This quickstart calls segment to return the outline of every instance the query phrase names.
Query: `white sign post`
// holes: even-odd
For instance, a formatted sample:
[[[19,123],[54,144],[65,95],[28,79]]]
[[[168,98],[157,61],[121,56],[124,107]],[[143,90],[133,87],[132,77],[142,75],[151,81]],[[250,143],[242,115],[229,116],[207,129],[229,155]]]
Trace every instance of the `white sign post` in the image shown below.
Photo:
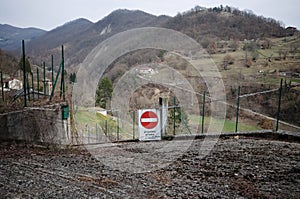
[[[139,117],[139,139],[140,141],[144,141],[161,140],[161,128],[160,115],[160,111],[156,109],[143,109],[145,110],[140,110],[138,111]]]

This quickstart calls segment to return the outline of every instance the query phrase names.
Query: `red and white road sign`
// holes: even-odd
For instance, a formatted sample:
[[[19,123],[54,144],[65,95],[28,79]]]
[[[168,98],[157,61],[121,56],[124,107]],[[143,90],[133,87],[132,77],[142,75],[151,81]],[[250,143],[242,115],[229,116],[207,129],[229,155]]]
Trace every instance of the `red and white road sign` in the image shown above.
[[[158,123],[158,117],[156,113],[152,111],[147,111],[145,112],[141,115],[140,120],[142,126],[147,129],[152,129],[156,127]]]
[[[160,140],[161,140],[161,135],[160,114],[160,110],[156,109],[143,109],[145,110],[140,110],[138,111],[139,115],[139,140],[143,141]]]

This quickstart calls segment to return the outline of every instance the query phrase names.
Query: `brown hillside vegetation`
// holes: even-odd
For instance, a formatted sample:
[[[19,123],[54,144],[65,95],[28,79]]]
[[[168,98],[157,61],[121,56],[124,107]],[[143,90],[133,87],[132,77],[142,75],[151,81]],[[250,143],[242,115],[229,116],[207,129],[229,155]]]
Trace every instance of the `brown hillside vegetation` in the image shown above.
[[[155,16],[141,11],[119,10],[115,11],[96,23],[83,19],[79,19],[65,24],[26,44],[28,55],[32,64],[40,65],[44,60],[48,69],[50,62],[53,53],[56,70],[61,60],[61,45],[65,45],[65,64],[68,75],[74,72],[93,48],[106,39],[120,32],[135,28],[148,27],[161,27],[173,29],[186,34],[199,42],[208,52],[221,73],[227,93],[227,99],[231,104],[236,104],[237,90],[238,86],[242,86],[242,95],[278,88],[281,77],[287,80],[282,105],[282,120],[298,125],[300,105],[299,96],[299,80],[300,40],[298,31],[284,28],[282,23],[275,20],[256,15],[249,11],[242,11],[229,7],[202,8],[198,6],[186,12],[173,17],[161,16]],[[205,85],[198,76],[193,76],[186,61],[161,50],[145,49],[136,52],[132,52],[116,60],[106,71],[106,75],[115,83],[124,74],[133,67],[149,63],[168,65],[181,72],[186,79],[191,83],[196,91],[200,93],[207,89]],[[278,91],[272,93],[260,94],[244,98],[241,102],[241,106],[264,114],[272,117],[276,117],[278,97]],[[136,95],[152,100],[149,96],[153,90],[149,89],[149,93],[135,92]],[[7,65],[3,60],[0,66],[5,65],[6,70],[18,65],[8,64],[12,61],[7,61]],[[227,116],[231,119],[235,117],[235,110],[231,109]],[[6,56],[6,60],[11,60]],[[201,95],[198,100],[201,101]]]
[[[0,49],[0,71],[1,71],[5,74],[13,74],[17,72],[18,68],[18,62],[16,58],[11,54],[7,52]]]
[[[60,46],[64,43],[66,58],[65,62],[67,67],[71,68],[75,67],[76,68],[78,64],[82,62],[89,52],[101,42],[115,34],[134,28],[158,26],[169,17],[159,17],[137,10],[133,11],[120,9],[113,12],[107,16],[95,23],[90,22],[84,19],[80,19],[67,23],[64,25],[59,27],[28,43],[28,53],[33,57],[35,57],[34,63],[38,64],[42,61],[50,62],[50,55],[52,54],[56,57],[60,57]],[[55,58],[56,64],[60,63]]]
[[[177,30],[188,35],[196,40],[206,47],[210,44],[212,40],[216,42],[219,40],[235,40],[254,39],[272,37],[281,37],[290,34],[290,31],[286,30],[279,22],[273,19],[269,19],[247,12],[242,11],[226,6],[227,7],[209,8],[195,8],[189,11],[174,17],[160,16],[156,16],[137,10],[117,10],[95,23],[92,23],[84,19],[79,19],[66,24],[55,29],[28,43],[28,51],[30,57],[34,57],[33,63],[38,65],[42,61],[50,62],[50,55],[53,54],[59,58],[60,47],[63,43],[66,47],[65,51],[66,57],[66,66],[72,68],[76,68],[78,64],[82,62],[89,52],[100,43],[113,35],[130,29],[144,27],[162,27]],[[56,58],[56,64],[59,64]]]
[[[167,22],[166,27],[180,31],[190,36],[195,39],[199,42],[206,38],[216,38],[224,40],[228,40],[233,39],[233,40],[254,39],[268,37],[281,37],[286,35],[288,31],[285,29],[281,23],[273,19],[258,16],[250,12],[237,10],[228,6],[225,7],[221,6],[220,7],[210,8],[209,9],[203,8],[195,8],[183,14],[179,14]]]

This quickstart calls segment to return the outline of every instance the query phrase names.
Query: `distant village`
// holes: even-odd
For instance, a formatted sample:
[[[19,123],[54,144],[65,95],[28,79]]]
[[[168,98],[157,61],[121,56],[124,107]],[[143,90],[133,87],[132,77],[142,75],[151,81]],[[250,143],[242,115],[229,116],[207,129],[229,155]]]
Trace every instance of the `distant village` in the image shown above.
[[[24,96],[24,91],[23,82],[22,71],[18,70],[15,74],[11,75],[5,74],[3,73],[0,78],[1,78],[1,83],[0,92],[6,96],[8,95],[13,99],[15,99],[21,96]],[[51,80],[46,78],[45,80],[41,79],[39,80],[40,84],[40,88],[37,90],[33,88],[32,83],[36,89],[37,81],[36,79],[33,83],[30,78],[28,83],[27,81],[27,95],[35,93],[36,94],[41,95],[45,95],[49,96],[51,94],[52,90],[52,82]],[[44,80],[46,86],[44,92]],[[0,98],[4,98],[1,94]]]

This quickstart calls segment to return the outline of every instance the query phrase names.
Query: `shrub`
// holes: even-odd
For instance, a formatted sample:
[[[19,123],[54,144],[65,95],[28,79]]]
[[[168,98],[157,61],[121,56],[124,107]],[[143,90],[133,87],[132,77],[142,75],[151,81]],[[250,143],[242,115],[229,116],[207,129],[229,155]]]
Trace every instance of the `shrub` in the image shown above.
[[[273,129],[273,122],[270,120],[265,118],[265,119],[262,120],[259,124],[261,128],[266,129]]]
[[[223,59],[223,66],[224,70],[227,70],[227,66],[230,65],[234,64],[235,59],[230,55],[228,53]]]
[[[225,62],[225,61],[230,65],[234,64],[235,59],[233,59],[235,58],[228,54],[224,57],[223,61]]]

